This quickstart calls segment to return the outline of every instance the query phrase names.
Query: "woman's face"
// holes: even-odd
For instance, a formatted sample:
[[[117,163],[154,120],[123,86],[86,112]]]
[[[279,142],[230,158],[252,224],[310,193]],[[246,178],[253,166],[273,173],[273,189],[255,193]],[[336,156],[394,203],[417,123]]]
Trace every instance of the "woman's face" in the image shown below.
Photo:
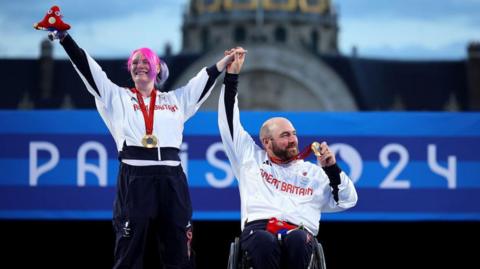
[[[150,73],[150,64],[147,58],[140,52],[136,52],[132,58],[131,66],[130,71],[132,79],[135,83],[135,84],[140,83],[148,83],[152,81],[155,77],[156,76],[151,77],[149,73]]]

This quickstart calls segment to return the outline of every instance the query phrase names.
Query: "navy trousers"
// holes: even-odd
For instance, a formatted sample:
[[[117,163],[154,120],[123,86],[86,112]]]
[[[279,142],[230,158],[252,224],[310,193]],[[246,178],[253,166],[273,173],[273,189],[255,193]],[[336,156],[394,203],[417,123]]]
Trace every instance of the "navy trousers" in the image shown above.
[[[310,261],[313,248],[313,238],[311,234],[305,230],[295,230],[286,235],[282,236],[281,240],[276,236],[266,230],[267,219],[259,221],[254,221],[246,224],[240,238],[240,243],[242,252],[246,252],[250,265],[256,269],[277,269],[281,268],[296,269],[306,269]]]
[[[115,232],[114,268],[144,269],[153,268],[192,268],[192,264],[190,244],[192,233],[190,221],[192,214],[191,202],[186,179],[181,166],[147,166],[143,167],[127,165],[121,162],[117,185],[117,190],[114,205],[114,212],[113,225]]]

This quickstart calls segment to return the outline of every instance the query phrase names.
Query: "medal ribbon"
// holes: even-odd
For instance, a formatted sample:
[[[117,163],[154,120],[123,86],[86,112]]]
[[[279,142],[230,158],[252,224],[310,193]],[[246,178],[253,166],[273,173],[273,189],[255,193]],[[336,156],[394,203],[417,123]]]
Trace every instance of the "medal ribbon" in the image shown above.
[[[295,160],[307,158],[312,151],[311,146],[311,144],[310,144],[306,147],[298,154],[289,159],[285,160],[282,160],[278,158],[271,156],[269,156],[270,159],[273,163],[278,164],[285,164]]]
[[[150,96],[150,101],[148,114],[143,98],[143,97],[139,91],[135,88],[131,90],[136,94],[139,104],[141,110],[144,118],[145,124],[146,133],[147,135],[151,135],[153,131],[154,113],[155,104],[156,100],[156,88],[152,89]]]

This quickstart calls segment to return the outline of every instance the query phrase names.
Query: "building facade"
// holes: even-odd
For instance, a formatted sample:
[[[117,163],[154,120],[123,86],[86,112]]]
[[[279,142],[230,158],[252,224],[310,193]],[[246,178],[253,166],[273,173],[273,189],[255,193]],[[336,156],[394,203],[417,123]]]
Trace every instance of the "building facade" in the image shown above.
[[[239,97],[242,108],[249,109],[290,110],[357,110],[355,102],[341,78],[315,55],[338,56],[338,32],[337,15],[329,0],[308,1],[304,0],[191,0],[187,11],[184,15],[182,53],[189,54],[196,53],[204,55],[192,65],[177,82],[176,87],[187,81],[201,66],[214,62],[225,49],[241,45],[248,50],[247,58],[242,74]],[[217,99],[215,95],[204,104],[205,109],[215,109]]]
[[[331,0],[191,0],[183,16],[182,37],[182,51],[175,56],[166,51],[163,56],[171,71],[164,89],[171,90],[182,86],[201,68],[215,63],[227,48],[242,46],[248,51],[239,86],[239,102],[241,109],[257,110],[313,111],[468,111],[480,109],[480,42],[466,43],[467,59],[454,60],[418,61],[375,59],[363,58],[357,55],[342,55],[338,48],[338,36],[341,31],[338,25],[338,15]],[[41,43],[42,52],[40,59],[0,59],[0,71],[9,79],[3,82],[6,89],[14,89],[0,100],[0,109],[10,109],[95,108],[93,98],[86,92],[85,87],[68,60],[55,60],[52,56],[52,45],[48,40]],[[124,67],[125,59],[113,60],[96,59],[112,80],[119,85],[131,87],[131,79]],[[217,110],[219,89],[222,83],[220,78],[214,91],[201,110]],[[27,79],[17,70],[24,70],[29,74]]]

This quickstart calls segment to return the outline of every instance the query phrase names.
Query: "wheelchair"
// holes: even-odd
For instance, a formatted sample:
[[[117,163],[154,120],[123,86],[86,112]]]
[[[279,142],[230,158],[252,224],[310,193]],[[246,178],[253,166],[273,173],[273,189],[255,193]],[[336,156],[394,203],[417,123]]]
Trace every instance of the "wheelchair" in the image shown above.
[[[234,242],[230,243],[230,248],[227,269],[252,269],[248,263],[248,258],[246,254],[241,252],[239,237],[235,237]],[[326,269],[326,265],[325,258],[322,245],[317,240],[314,236],[313,238],[314,242],[314,246],[311,259],[309,264],[308,269]]]

